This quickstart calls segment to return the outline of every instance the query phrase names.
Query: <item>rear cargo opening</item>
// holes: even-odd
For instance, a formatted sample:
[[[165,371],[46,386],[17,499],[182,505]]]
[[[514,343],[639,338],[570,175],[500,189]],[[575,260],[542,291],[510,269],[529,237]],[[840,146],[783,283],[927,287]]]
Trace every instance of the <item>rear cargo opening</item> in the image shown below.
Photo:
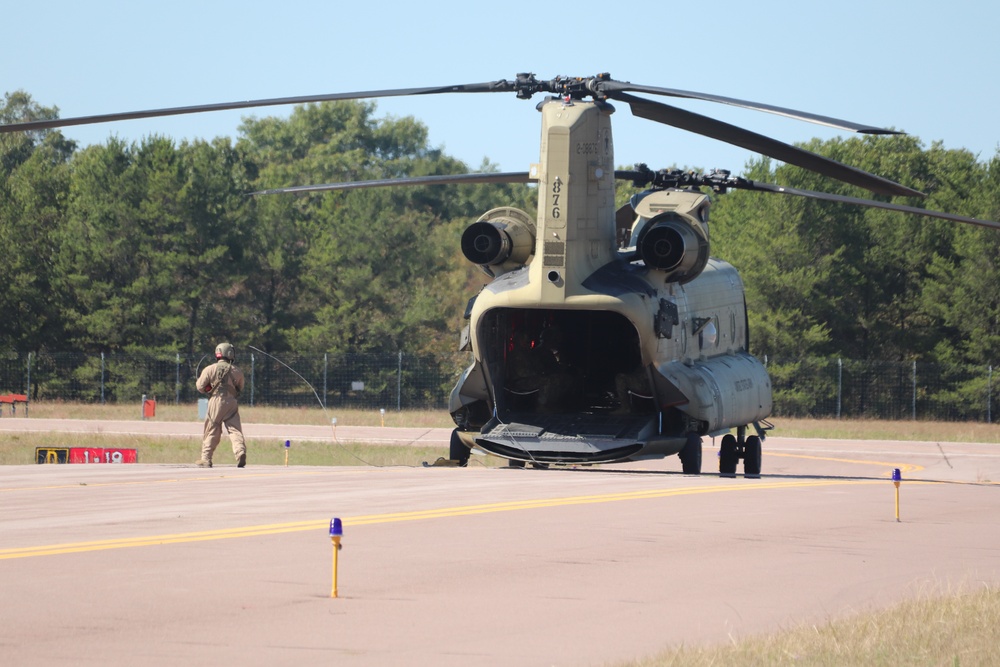
[[[480,324],[480,333],[486,366],[494,390],[498,416],[506,421],[512,416],[547,415],[646,415],[656,413],[647,370],[641,366],[638,334],[634,325],[624,316],[616,312],[568,310],[498,308],[485,314]]]

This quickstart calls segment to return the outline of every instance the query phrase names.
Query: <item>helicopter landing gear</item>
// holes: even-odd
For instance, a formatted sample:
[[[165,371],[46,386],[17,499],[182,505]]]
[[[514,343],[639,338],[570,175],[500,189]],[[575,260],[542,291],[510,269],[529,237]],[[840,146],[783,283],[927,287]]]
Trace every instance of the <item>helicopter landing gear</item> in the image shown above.
[[[451,435],[449,449],[449,459],[457,462],[458,467],[467,467],[470,458],[471,450],[462,441],[458,434],[458,429],[454,429]]]
[[[761,441],[758,436],[750,436],[746,441],[744,447],[744,471],[745,477],[752,478],[760,478],[762,460],[762,452]]]
[[[735,477],[739,456],[737,440],[732,434],[727,434],[722,438],[720,450],[719,468],[720,476],[727,477]]]
[[[702,443],[701,438],[697,435],[692,433],[688,435],[687,439],[684,446],[678,454],[682,464],[682,472],[686,475],[700,475],[702,464]]]
[[[762,448],[760,436],[751,436],[744,439],[745,427],[738,428],[739,439],[731,434],[725,435],[722,439],[720,448],[719,469],[720,477],[735,477],[739,458],[744,460],[744,475],[748,478],[759,478],[761,473],[762,457]]]

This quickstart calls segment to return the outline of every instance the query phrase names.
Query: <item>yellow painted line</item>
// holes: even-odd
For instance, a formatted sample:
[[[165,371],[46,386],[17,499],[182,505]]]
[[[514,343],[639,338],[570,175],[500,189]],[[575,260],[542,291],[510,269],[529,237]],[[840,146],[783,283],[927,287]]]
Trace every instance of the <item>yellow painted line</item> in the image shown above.
[[[792,454],[769,451],[766,456],[795,458],[846,463],[867,465],[886,466],[893,468],[898,468],[903,472],[914,472],[924,470],[924,466],[913,464],[905,464],[867,460],[863,460],[832,457],[824,457],[809,455]]]
[[[343,526],[357,526],[434,519],[481,514],[635,500],[643,500],[712,493],[800,488],[879,483],[872,480],[801,480],[803,481],[750,482],[720,486],[687,487],[671,489],[654,489],[626,492],[545,499],[533,499],[454,507],[342,518]],[[138,547],[250,537],[327,529],[329,519],[261,525],[206,531],[15,548],[0,549],[0,560]]]

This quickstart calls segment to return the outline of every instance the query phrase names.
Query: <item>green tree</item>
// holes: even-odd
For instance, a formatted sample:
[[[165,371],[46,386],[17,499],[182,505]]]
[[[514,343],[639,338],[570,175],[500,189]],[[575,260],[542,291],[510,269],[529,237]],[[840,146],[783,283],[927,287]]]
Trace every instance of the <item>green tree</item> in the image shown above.
[[[827,299],[821,281],[837,258],[836,254],[818,257],[814,249],[802,242],[803,224],[802,201],[761,193],[735,191],[717,198],[711,213],[712,254],[730,262],[739,270],[744,283],[748,313],[751,351],[762,356],[785,358],[799,358],[817,354],[830,340],[830,327],[823,315],[825,308],[815,306]],[[747,178],[773,183],[777,177],[768,159],[747,164]]]
[[[80,152],[74,161],[70,204],[59,244],[58,262],[65,292],[70,298],[65,315],[75,349],[93,350],[153,349],[191,352],[239,329],[241,323],[232,315],[243,289],[246,230],[241,211],[247,205],[237,189],[243,182],[238,158],[224,139],[215,146],[201,142],[176,148],[170,139],[151,137],[131,146],[115,138]]]
[[[60,344],[63,333],[61,313],[62,303],[53,286],[54,279],[53,254],[66,206],[69,178],[69,162],[76,145],[57,131],[0,134],[0,244],[5,250],[0,256],[0,320],[5,323],[0,329],[0,348],[34,351]],[[57,117],[57,109],[40,107],[23,91],[6,94],[0,112],[0,122],[6,123]]]
[[[261,310],[265,349],[382,352],[440,350],[456,346],[449,326],[457,326],[467,296],[456,294],[456,289],[468,273],[457,251],[461,229],[498,202],[523,207],[531,194],[525,186],[432,186],[337,192],[301,197],[282,195],[257,198],[255,208],[258,263],[251,277]],[[345,102],[298,107],[287,121],[269,118],[244,122],[241,145],[258,166],[256,189],[381,178],[465,173],[469,167],[427,146],[427,129],[413,118],[375,120],[373,103]],[[486,162],[480,169],[493,169]]]
[[[921,301],[934,257],[954,258],[954,240],[961,225],[917,216],[815,200],[732,193],[721,198],[713,212],[715,242],[744,274],[752,315],[764,335],[756,340],[771,355],[803,354],[840,355],[857,359],[919,359],[935,347],[943,334],[939,323],[929,316]],[[969,215],[969,196],[979,189],[983,170],[967,151],[949,151],[937,146],[925,151],[913,137],[868,138],[809,143],[811,150],[929,192],[928,200],[894,200]],[[764,161],[751,166],[751,177],[801,188],[871,198],[863,191],[788,165],[771,170]],[[772,335],[783,324],[790,323],[795,340]]]
[[[923,288],[921,305],[928,318],[940,325],[944,333],[937,342],[932,356],[935,361],[952,364],[996,365],[1000,360],[1000,270],[1000,232],[993,229],[969,226],[963,226],[956,230],[952,253],[937,253],[930,262],[928,271],[931,278]],[[976,189],[965,193],[967,197],[954,204],[966,209],[966,214],[992,220],[1000,219],[1000,152],[981,170]]]
[[[212,349],[220,339],[242,342],[254,339],[259,318],[253,307],[254,299],[248,284],[248,276],[252,269],[253,220],[251,203],[244,193],[248,190],[247,165],[243,155],[232,146],[230,140],[219,138],[210,143],[202,141],[182,144],[179,150],[180,169],[179,186],[176,192],[178,214],[150,221],[152,225],[170,223],[158,233],[157,276],[167,297],[165,307],[158,320],[158,338],[171,348],[190,353]],[[172,192],[168,186],[155,197],[168,202]]]

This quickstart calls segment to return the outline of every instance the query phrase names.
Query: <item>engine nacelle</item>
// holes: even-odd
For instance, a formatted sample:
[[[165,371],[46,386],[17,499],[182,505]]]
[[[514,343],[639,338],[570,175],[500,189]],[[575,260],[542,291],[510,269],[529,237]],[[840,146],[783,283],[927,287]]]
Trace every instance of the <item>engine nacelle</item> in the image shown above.
[[[493,277],[527,264],[534,253],[535,241],[535,223],[528,214],[518,209],[506,207],[489,210],[465,230],[462,236],[461,243],[462,252],[469,261],[480,266],[484,272]]]
[[[709,243],[707,226],[708,210],[708,198],[699,192],[668,190],[654,192],[643,198],[636,207],[638,233],[635,239],[636,250],[644,263],[649,267],[667,272],[666,282],[686,283],[697,277],[705,267],[709,258]]]

